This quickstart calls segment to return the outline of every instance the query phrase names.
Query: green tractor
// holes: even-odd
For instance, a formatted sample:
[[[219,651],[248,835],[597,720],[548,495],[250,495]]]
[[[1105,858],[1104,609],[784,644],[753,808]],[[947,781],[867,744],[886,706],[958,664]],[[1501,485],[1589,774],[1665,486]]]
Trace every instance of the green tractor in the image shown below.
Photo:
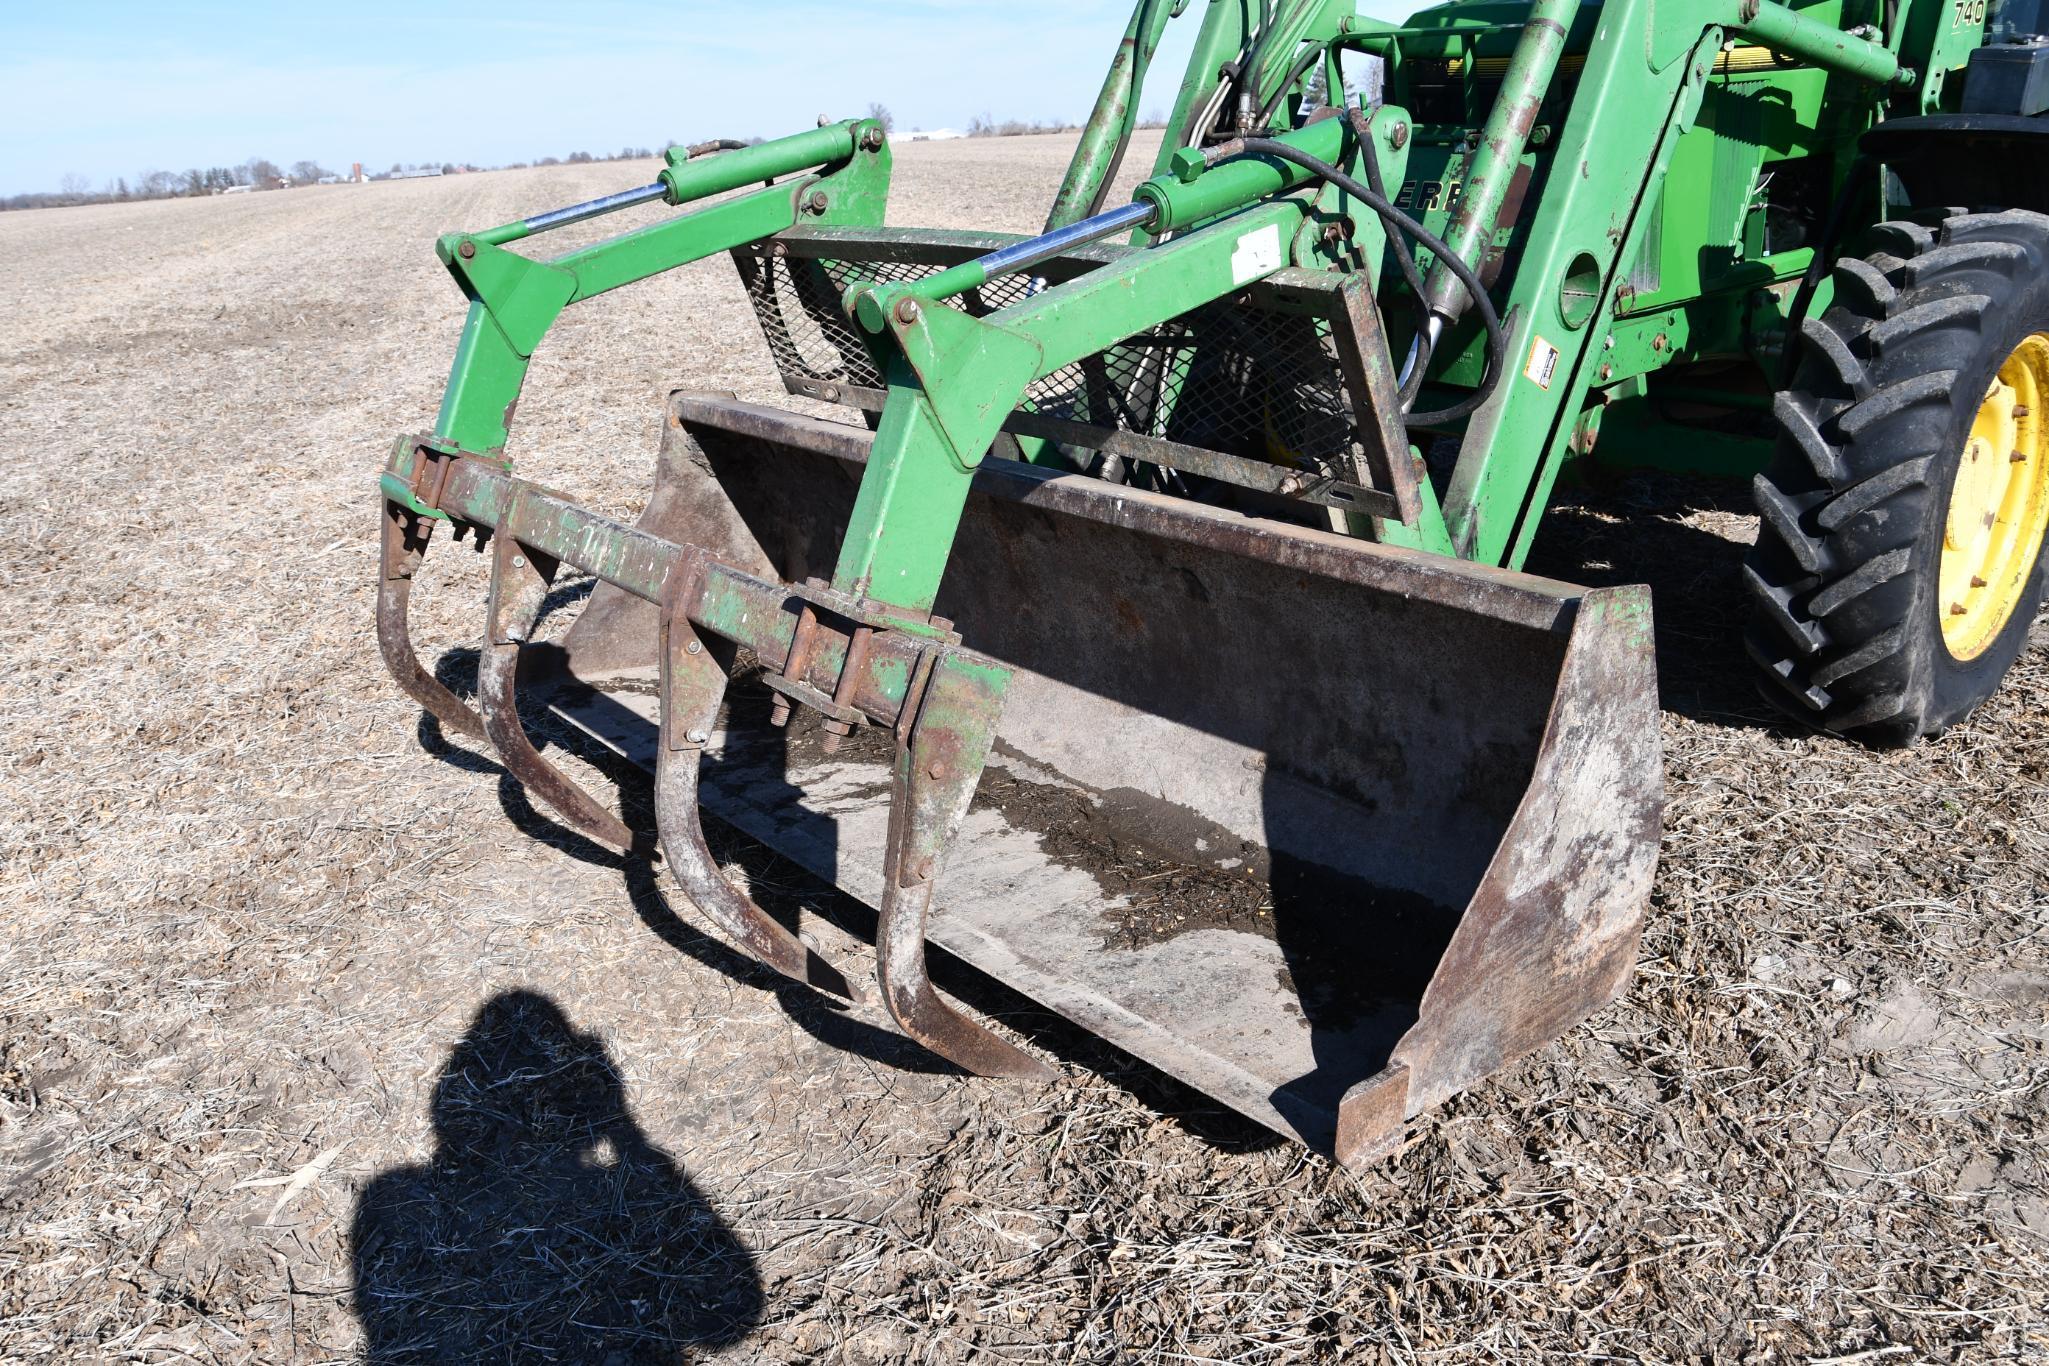
[[[740,948],[793,979],[883,1011],[908,1035],[974,1073],[1043,1076],[1040,1056],[938,993],[927,969],[932,944],[1270,1127],[1357,1163],[1390,1150],[1409,1119],[1568,1029],[1625,987],[1656,862],[1663,788],[1647,591],[1577,586],[1522,572],[1561,476],[1588,460],[1752,479],[1763,529],[1744,573],[1755,607],[1746,643],[1771,697],[1809,725],[1902,744],[1956,722],[2000,685],[2041,605],[2049,471],[2049,16],[2040,0],[1458,0],[1392,25],[1339,0],[1139,0],[1040,236],[884,227],[892,150],[879,123],[851,119],[764,144],[676,147],[653,185],[437,243],[471,307],[434,430],[399,440],[383,474],[379,642],[393,674],[445,729],[482,741],[577,833],[635,857],[661,857],[693,904]],[[629,526],[510,473],[507,431],[531,355],[569,305],[716,253],[730,253],[794,411],[683,387],[669,396],[651,499]],[[406,626],[409,591],[437,525],[492,555],[492,585],[474,706],[418,661]],[[705,808],[878,911],[774,918],[720,870],[699,821]],[[1162,33],[1181,19],[1197,27],[1153,173],[1125,204],[1106,207]],[[638,830],[539,751],[530,722],[650,769],[656,829]],[[686,212],[552,259],[511,250],[548,229],[657,200]],[[544,611],[564,569],[596,585],[565,632]],[[873,928],[873,988],[849,947]]]

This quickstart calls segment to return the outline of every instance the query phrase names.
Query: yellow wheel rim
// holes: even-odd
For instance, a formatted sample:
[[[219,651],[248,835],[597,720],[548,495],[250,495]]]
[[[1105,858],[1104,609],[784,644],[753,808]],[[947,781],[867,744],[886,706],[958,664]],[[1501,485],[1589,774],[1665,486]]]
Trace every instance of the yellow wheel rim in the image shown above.
[[[2025,339],[2001,367],[1973,423],[1949,496],[1939,576],[1938,606],[1945,645],[1954,659],[1967,662],[1983,653],[2001,633],[2022,600],[2049,525],[2049,395],[2049,334],[2037,334]]]

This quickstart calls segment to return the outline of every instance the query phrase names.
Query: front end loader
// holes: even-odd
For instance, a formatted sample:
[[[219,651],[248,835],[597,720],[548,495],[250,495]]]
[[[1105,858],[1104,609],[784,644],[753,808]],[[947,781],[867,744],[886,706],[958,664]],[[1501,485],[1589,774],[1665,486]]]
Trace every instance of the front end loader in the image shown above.
[[[1656,860],[1663,789],[1648,591],[1573,586],[1521,570],[1559,477],[1590,462],[1660,464],[1755,480],[1765,530],[1747,576],[1760,606],[1750,642],[1768,689],[1811,723],[1886,742],[1948,725],[1998,684],[2041,598],[2049,360],[2049,221],[1972,163],[2009,144],[2037,157],[2030,13],[1927,1],[1461,0],[1389,25],[1337,0],[1139,0],[1041,235],[885,227],[892,150],[880,124],[855,118],[766,143],[675,147],[653,185],[437,243],[471,306],[436,426],[397,442],[382,476],[378,639],[393,676],[447,729],[483,743],[572,829],[630,855],[662,858],[688,899],[730,942],[793,980],[883,1010],[907,1035],[973,1073],[1046,1076],[1041,1058],[933,988],[932,944],[1260,1122],[1356,1164],[1391,1150],[1411,1118],[1567,1031],[1627,985]],[[511,473],[507,431],[531,356],[567,306],[714,254],[730,254],[786,391],[833,406],[827,418],[686,387],[669,395],[651,498],[630,525]],[[706,810],[875,908],[873,971],[764,911],[721,872],[703,836]],[[442,524],[492,557],[476,698],[459,698],[418,661],[406,623],[411,582]],[[538,751],[526,726],[546,713],[653,772],[654,830],[635,829]],[[1197,26],[1158,160],[1127,203],[1106,207],[1155,50],[1173,21]],[[553,259],[512,250],[554,227],[657,201],[682,213]],[[551,585],[566,572],[597,581],[566,633],[541,629]]]

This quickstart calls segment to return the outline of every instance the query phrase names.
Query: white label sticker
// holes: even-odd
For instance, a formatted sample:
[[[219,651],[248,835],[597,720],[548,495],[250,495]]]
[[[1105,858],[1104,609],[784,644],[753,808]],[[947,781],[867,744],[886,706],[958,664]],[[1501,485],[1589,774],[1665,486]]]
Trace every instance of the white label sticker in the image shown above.
[[[1538,335],[1535,340],[1524,374],[1541,389],[1549,391],[1561,356],[1560,350]]]
[[[1231,260],[1233,285],[1241,285],[1277,270],[1282,264],[1280,229],[1278,224],[1271,224],[1243,235],[1239,238]]]

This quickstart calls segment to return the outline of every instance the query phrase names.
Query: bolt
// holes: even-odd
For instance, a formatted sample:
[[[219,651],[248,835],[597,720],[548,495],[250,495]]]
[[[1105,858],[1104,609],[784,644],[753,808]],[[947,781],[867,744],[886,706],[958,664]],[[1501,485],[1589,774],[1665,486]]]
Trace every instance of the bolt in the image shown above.
[[[1970,580],[1971,587],[1981,589],[1988,586],[1987,581],[1983,578],[1973,575]]]
[[[1613,378],[1614,368],[1611,364],[1603,364],[1600,374],[1602,379],[1607,380]]]
[[[871,152],[880,150],[884,143],[885,137],[882,129],[878,127],[871,127],[864,135],[862,141],[863,148]]]
[[[770,718],[771,725],[778,728],[785,727],[790,719],[791,711],[791,702],[786,698],[779,696],[772,703]]]
[[[1968,614],[1968,609],[1965,604],[1958,602],[1951,605],[1950,610],[1950,614],[1954,616],[1962,616]]]
[[[476,247],[474,241],[465,240],[458,246],[458,255],[464,259],[473,259],[476,254]]]
[[[1405,121],[1397,121],[1389,131],[1389,143],[1392,148],[1398,150],[1404,147],[1409,140],[1410,132],[1410,125]]]
[[[928,777],[935,781],[943,779],[947,773],[943,762],[935,760],[928,768]]]
[[[1547,144],[1551,139],[1552,131],[1549,125],[1540,125],[1533,129],[1530,138],[1530,142],[1533,147],[1541,147]]]
[[[1666,334],[1660,333],[1653,339],[1652,348],[1655,352],[1662,353],[1668,348],[1669,342]]]
[[[1339,224],[1333,222],[1325,226],[1322,232],[1322,238],[1324,242],[1333,245],[1339,242],[1344,236],[1343,231]]]
[[[2013,417],[2017,419],[2026,418],[2030,416],[2030,410],[2028,406],[2023,404],[2015,404],[2012,410]]]
[[[686,652],[692,655],[700,654],[702,650],[701,642],[695,639],[691,639],[686,646]]]
[[[1604,338],[1603,347],[1604,350],[1611,351],[1615,349],[1616,343],[1614,336],[1610,335]]]
[[[2028,458],[2027,454],[2020,450],[2014,450],[2010,455],[2010,463],[2020,464],[2026,462]]]
[[[522,555],[514,555],[511,560],[513,566],[519,568],[525,567],[527,562]]]
[[[700,729],[689,730],[686,737],[689,743],[701,745],[707,742],[709,737],[707,731]]]
[[[915,324],[921,316],[920,306],[915,298],[906,297],[898,301],[894,309],[894,316],[898,322],[907,325]]]
[[[812,192],[807,201],[807,208],[814,214],[824,214],[828,205],[828,197],[824,191],[820,190]]]

